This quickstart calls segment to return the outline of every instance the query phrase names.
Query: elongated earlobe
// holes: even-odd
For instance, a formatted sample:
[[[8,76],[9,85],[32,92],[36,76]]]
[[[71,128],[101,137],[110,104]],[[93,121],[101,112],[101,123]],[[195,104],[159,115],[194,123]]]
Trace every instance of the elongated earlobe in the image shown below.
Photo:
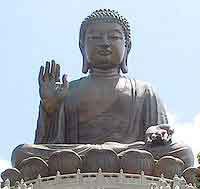
[[[86,74],[88,71],[89,67],[88,62],[83,54],[82,53],[83,57],[83,62],[82,69],[82,73]]]
[[[122,60],[121,67],[122,73],[128,73],[127,59],[127,55],[125,58],[124,56],[123,62]]]
[[[89,69],[89,65],[86,57],[85,56],[84,48],[80,40],[79,42],[79,47],[83,58],[82,69],[82,73],[86,74],[87,73]]]
[[[130,51],[131,47],[131,42],[130,40],[128,44],[127,44],[125,52],[124,57],[121,63],[121,69],[122,73],[128,73],[128,67],[127,63],[128,59],[128,55]]]
[[[126,49],[123,59],[121,63],[121,69],[122,73],[128,73],[127,58],[128,60],[128,49]]]

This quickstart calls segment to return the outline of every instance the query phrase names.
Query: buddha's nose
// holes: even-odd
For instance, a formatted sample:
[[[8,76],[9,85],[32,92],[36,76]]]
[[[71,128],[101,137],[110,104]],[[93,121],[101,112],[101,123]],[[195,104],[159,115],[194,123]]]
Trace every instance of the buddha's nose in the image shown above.
[[[110,44],[108,43],[101,43],[103,44],[99,44],[99,47],[103,49],[106,49],[110,47]]]
[[[107,36],[105,34],[102,38],[102,40],[100,44],[99,45],[100,48],[106,49],[110,47],[111,45]]]

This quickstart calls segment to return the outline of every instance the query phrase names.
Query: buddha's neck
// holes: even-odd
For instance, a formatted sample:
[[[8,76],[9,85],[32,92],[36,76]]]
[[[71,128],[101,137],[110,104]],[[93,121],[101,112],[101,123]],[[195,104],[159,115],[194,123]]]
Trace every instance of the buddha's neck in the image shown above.
[[[106,70],[98,69],[94,68],[91,70],[90,71],[89,75],[94,78],[112,78],[110,79],[114,78],[118,78],[120,77],[120,73],[118,68],[114,68]]]

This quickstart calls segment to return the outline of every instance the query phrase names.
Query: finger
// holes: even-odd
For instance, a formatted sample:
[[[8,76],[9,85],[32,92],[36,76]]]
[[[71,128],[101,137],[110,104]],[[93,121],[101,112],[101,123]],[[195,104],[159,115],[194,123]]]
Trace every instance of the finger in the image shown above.
[[[157,136],[160,136],[156,133],[153,133],[151,136],[151,140],[156,140]]]
[[[41,85],[43,81],[43,78],[44,66],[41,66],[40,69],[38,79],[39,85]]]
[[[171,135],[174,134],[174,129],[170,128],[168,132],[170,136]]]
[[[48,79],[50,67],[50,62],[47,61],[46,63],[44,77],[46,79]]]
[[[169,137],[170,136],[166,133],[164,134],[163,134],[162,138],[163,140],[167,140]]]
[[[147,143],[151,143],[152,141],[149,136],[146,140]]]
[[[55,74],[56,82],[60,82],[60,65],[58,64],[56,64],[56,73]]]
[[[51,63],[51,71],[50,71],[52,78],[54,78],[55,80],[56,76],[56,65],[54,60],[52,60]]]
[[[162,131],[159,131],[155,133],[157,137],[162,137],[163,136],[162,132],[163,133]]]
[[[62,82],[64,87],[68,87],[67,74],[64,74],[62,78]]]

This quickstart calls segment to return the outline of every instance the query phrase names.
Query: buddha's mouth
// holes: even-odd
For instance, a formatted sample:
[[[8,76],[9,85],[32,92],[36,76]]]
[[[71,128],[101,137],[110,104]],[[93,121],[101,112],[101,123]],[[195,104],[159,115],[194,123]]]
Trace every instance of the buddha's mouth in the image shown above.
[[[107,56],[112,54],[112,51],[110,50],[98,50],[97,53],[102,56]]]

